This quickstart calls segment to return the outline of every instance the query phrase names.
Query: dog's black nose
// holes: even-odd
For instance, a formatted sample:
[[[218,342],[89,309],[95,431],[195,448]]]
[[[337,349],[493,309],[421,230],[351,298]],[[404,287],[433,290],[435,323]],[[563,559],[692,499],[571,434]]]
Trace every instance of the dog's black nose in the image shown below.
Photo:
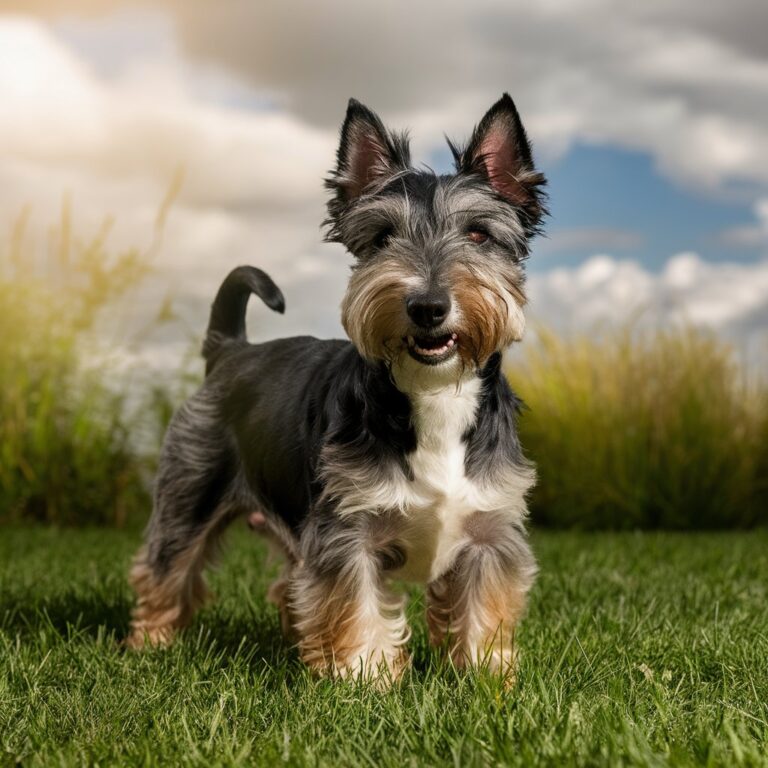
[[[411,296],[406,299],[406,307],[408,315],[414,323],[423,328],[432,328],[441,324],[447,317],[451,307],[450,298],[446,292],[432,292]]]

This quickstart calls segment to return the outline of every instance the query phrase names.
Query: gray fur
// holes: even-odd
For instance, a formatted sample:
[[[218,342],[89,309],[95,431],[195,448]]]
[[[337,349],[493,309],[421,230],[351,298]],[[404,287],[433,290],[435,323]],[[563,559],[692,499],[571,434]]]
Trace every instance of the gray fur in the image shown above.
[[[244,336],[244,313],[250,291],[278,312],[284,309],[282,294],[267,275],[250,267],[237,268],[225,281],[213,305],[204,351],[208,373],[201,390],[182,406],[168,429],[159,466],[154,509],[132,576],[139,597],[130,644],[168,643],[205,597],[201,573],[224,527],[244,513],[286,554],[286,568],[270,594],[279,606],[285,632],[296,639],[304,660],[320,673],[368,675],[383,670],[393,677],[403,670],[408,633],[402,598],[391,592],[390,579],[423,570],[427,574],[431,626],[437,634],[456,636],[454,659],[474,663],[487,650],[505,671],[514,655],[510,639],[498,640],[496,630],[513,633],[536,569],[524,532],[525,496],[536,475],[521,450],[516,430],[518,403],[500,369],[501,351],[524,332],[524,262],[542,211],[541,176],[534,171],[528,143],[511,99],[505,95],[482,120],[465,151],[455,150],[458,173],[444,176],[411,168],[406,136],[389,133],[372,111],[351,101],[332,177],[327,238],[344,243],[357,259],[341,312],[352,343],[299,337],[250,346]],[[451,310],[428,329],[410,309],[412,300],[440,290]],[[432,364],[430,351],[447,357]]]

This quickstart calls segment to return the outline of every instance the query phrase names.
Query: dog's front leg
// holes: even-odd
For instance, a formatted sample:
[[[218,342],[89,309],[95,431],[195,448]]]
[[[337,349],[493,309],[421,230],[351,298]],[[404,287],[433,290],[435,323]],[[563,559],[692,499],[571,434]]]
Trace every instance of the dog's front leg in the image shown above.
[[[522,528],[493,513],[476,513],[466,523],[465,536],[448,571],[429,584],[427,591],[427,615],[431,644],[438,646],[446,645],[456,667],[479,666],[500,673],[510,683],[514,681],[516,661],[515,630],[525,608],[527,594],[536,574],[535,561]]]
[[[363,520],[350,525],[339,522],[323,526],[321,531],[311,526],[304,534],[313,540],[304,547],[305,555],[292,573],[287,595],[302,660],[318,674],[369,679],[384,685],[397,679],[407,664],[405,646],[409,633],[404,611],[404,598],[393,593],[387,582],[388,552],[378,551],[370,536],[370,525]]]

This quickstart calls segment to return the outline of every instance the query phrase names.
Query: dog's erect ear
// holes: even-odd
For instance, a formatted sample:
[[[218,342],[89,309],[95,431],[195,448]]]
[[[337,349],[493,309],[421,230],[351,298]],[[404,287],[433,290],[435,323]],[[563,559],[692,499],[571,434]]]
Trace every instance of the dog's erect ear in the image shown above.
[[[512,98],[506,93],[488,111],[474,130],[468,146],[463,152],[454,151],[459,172],[479,174],[486,178],[491,187],[501,196],[522,210],[526,214],[527,222],[534,230],[544,212],[542,187],[545,183],[544,175],[535,170],[529,141]]]
[[[407,137],[394,135],[387,131],[377,115],[355,99],[350,99],[345,120],[342,128],[340,143],[337,154],[337,167],[330,182],[330,186],[343,194],[348,201],[358,197],[369,184],[383,179],[409,166],[410,158]]]

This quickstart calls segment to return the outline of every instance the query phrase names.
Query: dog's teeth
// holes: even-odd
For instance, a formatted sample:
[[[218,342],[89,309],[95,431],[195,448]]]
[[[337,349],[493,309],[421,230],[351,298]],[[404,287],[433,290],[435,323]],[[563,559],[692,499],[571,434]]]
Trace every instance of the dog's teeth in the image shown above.
[[[431,347],[425,348],[420,346],[414,337],[409,335],[406,338],[409,345],[415,352],[424,357],[440,357],[449,353],[457,343],[457,334],[452,333],[450,338],[446,339],[442,345],[438,347]]]

